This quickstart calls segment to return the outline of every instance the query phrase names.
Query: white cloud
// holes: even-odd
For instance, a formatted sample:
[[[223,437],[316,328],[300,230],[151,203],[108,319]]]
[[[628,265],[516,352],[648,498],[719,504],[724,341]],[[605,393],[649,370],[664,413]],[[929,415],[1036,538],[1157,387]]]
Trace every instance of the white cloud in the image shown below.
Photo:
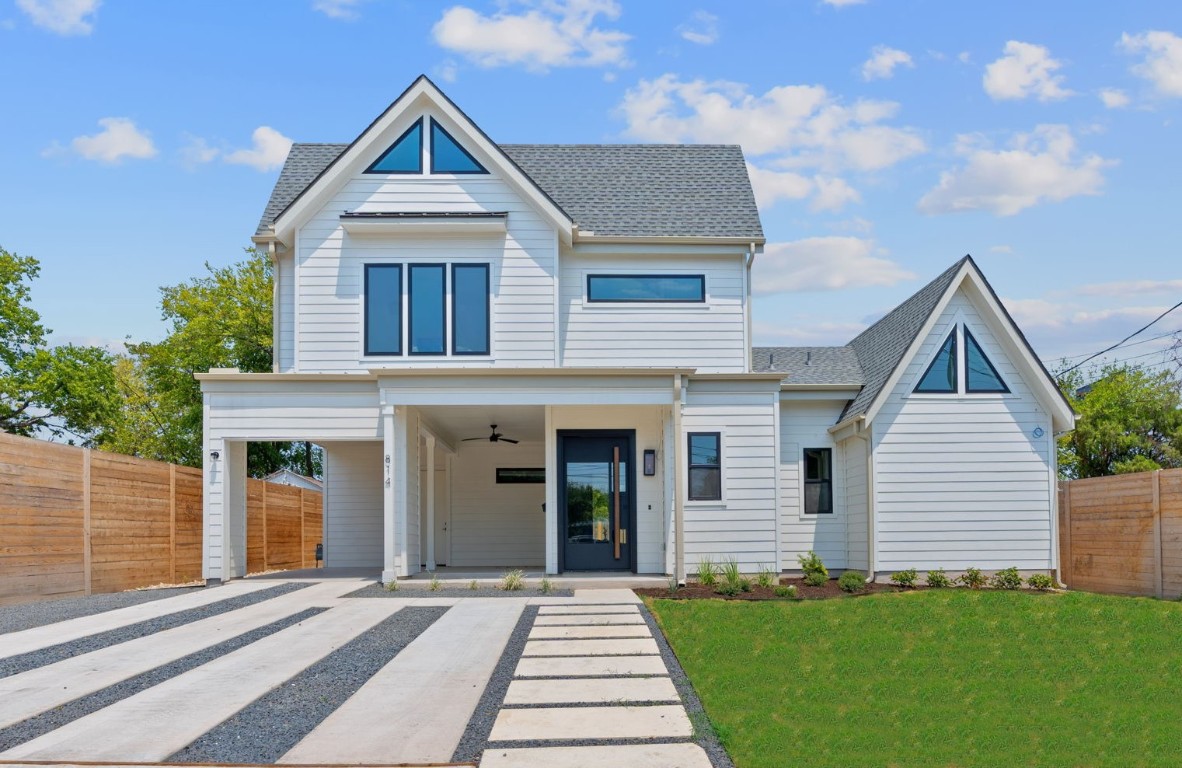
[[[790,292],[845,289],[872,286],[890,286],[916,276],[894,262],[876,255],[873,240],[847,236],[821,236],[784,243],[769,244],[762,255],[756,258],[753,268],[753,291],[761,295]]]
[[[89,35],[93,31],[94,17],[102,0],[16,0],[17,7],[25,13],[35,25],[61,35]]]
[[[210,163],[219,156],[220,150],[211,146],[201,137],[186,135],[186,142],[179,152],[183,166],[190,169],[198,165]]]
[[[1084,295],[1125,296],[1131,294],[1165,294],[1174,295],[1182,292],[1182,279],[1174,279],[1170,280],[1147,280],[1117,281],[1106,283],[1084,285],[1074,289],[1076,293]]]
[[[701,45],[710,45],[717,41],[719,35],[718,26],[718,17],[701,9],[693,13],[690,19],[677,27],[677,31],[683,39]]]
[[[772,323],[757,321],[753,322],[753,330],[757,345],[821,346],[841,345],[846,343],[867,327],[864,323],[827,320],[819,320],[812,315],[788,318],[781,322]]]
[[[907,52],[879,44],[872,49],[870,58],[862,66],[861,73],[864,80],[869,81],[876,79],[888,79],[893,77],[895,69],[900,66],[915,67],[912,58]]]
[[[813,179],[816,189],[816,193],[810,204],[810,209],[814,211],[827,211],[834,212],[842,210],[847,204],[861,202],[861,197],[859,192],[842,179],[837,177],[826,177],[818,175]]]
[[[864,4],[868,0],[823,0],[824,3],[830,6],[838,8],[860,4]]]
[[[437,76],[442,80],[449,83],[454,82],[458,76],[458,66],[454,60],[448,59],[437,66],[436,71]]]
[[[127,158],[144,159],[155,157],[158,153],[149,135],[139,130],[131,119],[122,117],[106,117],[97,121],[103,129],[94,135],[85,135],[74,138],[70,144],[71,149],[77,154],[85,159],[110,164],[116,164]]]
[[[265,172],[281,167],[293,141],[269,126],[259,126],[252,134],[252,147],[248,149],[241,149],[224,154],[224,159],[226,163],[247,165],[257,170]]]
[[[1007,255],[1011,255],[1014,253],[1014,249],[1009,245],[1002,244],[990,247],[989,252],[994,253]]]
[[[806,198],[814,191],[813,182],[808,178],[794,172],[767,170],[748,164],[748,171],[758,206],[762,209],[770,207],[780,200],[801,200]]]
[[[957,152],[966,159],[961,167],[942,173],[938,185],[922,197],[917,206],[922,213],[939,214],[975,210],[986,210],[1000,216],[1009,216],[1040,203],[1061,201],[1075,196],[1099,194],[1104,183],[1102,170],[1113,163],[1093,153],[1080,158],[1071,129],[1062,125],[1039,125],[1031,133],[1015,135],[1008,149],[992,149],[976,136],[959,136]]]
[[[447,9],[432,30],[435,42],[442,47],[465,57],[482,67],[520,65],[531,71],[543,72],[552,67],[587,66],[624,66],[628,64],[625,44],[631,37],[621,31],[595,26],[597,16],[615,21],[622,12],[616,0],[531,0],[516,3],[523,11],[515,14],[505,10],[486,16],[470,8],[458,5]]]
[[[1071,91],[1063,88],[1064,77],[1055,73],[1063,64],[1052,57],[1046,47],[1034,44],[1011,40],[1006,43],[1003,56],[986,67],[983,83],[986,93],[996,100],[1021,100],[1032,96],[1041,101],[1059,100],[1072,95]]]
[[[963,51],[957,54],[957,60],[963,64],[967,64],[971,63],[971,55],[969,51]]]
[[[315,0],[312,4],[313,9],[331,18],[340,20],[351,21],[360,18],[358,7],[367,0]]]
[[[1132,54],[1144,54],[1144,60],[1132,68],[1133,73],[1151,82],[1160,94],[1169,97],[1182,97],[1182,38],[1168,31],[1148,31],[1137,35],[1122,34],[1119,46],[1125,51]]]
[[[1124,91],[1114,88],[1104,88],[1099,91],[1098,96],[1106,108],[1113,109],[1122,108],[1128,106],[1130,102],[1130,98]]]

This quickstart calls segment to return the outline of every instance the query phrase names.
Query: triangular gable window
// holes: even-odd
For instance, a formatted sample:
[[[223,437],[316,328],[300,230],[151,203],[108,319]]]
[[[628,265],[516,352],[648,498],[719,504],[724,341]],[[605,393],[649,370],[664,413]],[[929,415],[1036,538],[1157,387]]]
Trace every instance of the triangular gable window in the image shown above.
[[[917,393],[957,393],[957,383],[956,327],[954,327],[927,370],[921,378],[915,389]]]
[[[483,166],[432,118],[431,123],[431,173],[452,174],[487,174],[488,172]]]
[[[408,129],[368,168],[364,173],[385,174],[417,174],[422,172],[422,126],[421,121],[417,121]]]
[[[975,393],[1006,393],[1010,391],[1002,380],[999,373],[984,353],[979,344],[966,327],[964,331],[965,336],[966,392]]]

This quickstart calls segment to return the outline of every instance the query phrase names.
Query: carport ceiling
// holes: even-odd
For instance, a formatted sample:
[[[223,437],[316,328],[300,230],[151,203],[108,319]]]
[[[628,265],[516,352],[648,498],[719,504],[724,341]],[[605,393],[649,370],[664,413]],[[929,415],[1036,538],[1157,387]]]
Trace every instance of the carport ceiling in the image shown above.
[[[508,437],[525,441],[541,441],[544,437],[545,411],[542,406],[431,406],[420,409],[426,424],[436,430],[441,438],[457,443],[464,438],[488,436],[490,424],[497,424],[497,431]]]

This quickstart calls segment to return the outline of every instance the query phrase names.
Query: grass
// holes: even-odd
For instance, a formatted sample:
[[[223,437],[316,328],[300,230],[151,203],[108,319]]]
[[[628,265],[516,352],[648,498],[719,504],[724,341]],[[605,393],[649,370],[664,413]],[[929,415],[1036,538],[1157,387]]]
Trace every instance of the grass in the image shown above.
[[[1182,603],[1077,593],[1053,594],[958,589],[875,595],[852,600],[741,603],[710,600],[648,600],[652,609],[696,689],[719,736],[739,768],[794,765],[968,768],[978,766],[1175,766],[1182,751],[1182,699],[1177,690],[1178,670],[1182,664]]]

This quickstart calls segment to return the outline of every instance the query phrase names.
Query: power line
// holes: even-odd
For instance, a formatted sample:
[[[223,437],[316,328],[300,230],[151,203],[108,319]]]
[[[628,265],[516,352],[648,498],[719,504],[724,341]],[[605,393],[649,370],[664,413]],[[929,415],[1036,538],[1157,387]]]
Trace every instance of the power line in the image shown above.
[[[1178,329],[1144,339],[1130,342],[1122,346],[1130,347],[1170,337],[1182,333],[1182,328]],[[1078,355],[1060,357],[1060,360],[1065,361],[1072,360],[1088,356],[1091,353],[1082,353]]]
[[[1091,360],[1117,348],[1144,331],[1151,327],[1167,315],[1182,306],[1182,300],[1160,314],[1152,321],[1115,344],[1088,357],[1080,362],[1060,373],[1060,375],[1064,375],[1080,367]]]

